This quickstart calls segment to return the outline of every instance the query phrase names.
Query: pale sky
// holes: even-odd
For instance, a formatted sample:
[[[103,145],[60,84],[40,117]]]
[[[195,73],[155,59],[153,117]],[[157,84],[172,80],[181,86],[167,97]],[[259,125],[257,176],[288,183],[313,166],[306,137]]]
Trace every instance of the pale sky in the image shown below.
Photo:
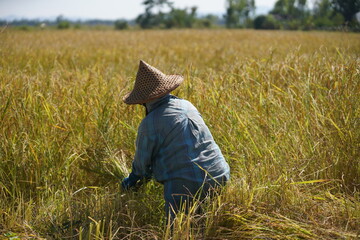
[[[37,18],[43,19],[54,18],[60,15],[62,15],[67,18],[82,19],[106,19],[113,20],[122,18],[127,19],[135,19],[140,13],[144,12],[143,0],[0,0],[0,19],[6,19],[11,20],[15,18],[26,18],[30,19]],[[203,14],[209,13],[220,14],[225,14],[225,0],[172,0],[174,6],[180,8],[196,6],[198,7],[197,12]],[[271,10],[276,0],[256,0],[257,12],[259,14],[265,13],[270,10]]]

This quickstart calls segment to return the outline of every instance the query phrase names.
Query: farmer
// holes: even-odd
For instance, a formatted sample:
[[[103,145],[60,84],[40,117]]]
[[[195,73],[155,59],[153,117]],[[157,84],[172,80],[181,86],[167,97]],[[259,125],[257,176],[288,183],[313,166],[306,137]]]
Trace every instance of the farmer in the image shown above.
[[[140,180],[154,178],[164,186],[165,212],[172,220],[184,204],[186,210],[197,195],[201,200],[213,189],[226,183],[230,177],[230,169],[213,137],[196,108],[189,102],[169,94],[183,82],[183,77],[179,75],[167,75],[141,60],[140,63],[133,90],[123,97],[123,101],[127,104],[142,104],[146,110],[146,116],[140,124],[136,141],[136,151],[132,166],[132,171],[129,176],[122,181],[122,188],[128,190],[139,184]]]

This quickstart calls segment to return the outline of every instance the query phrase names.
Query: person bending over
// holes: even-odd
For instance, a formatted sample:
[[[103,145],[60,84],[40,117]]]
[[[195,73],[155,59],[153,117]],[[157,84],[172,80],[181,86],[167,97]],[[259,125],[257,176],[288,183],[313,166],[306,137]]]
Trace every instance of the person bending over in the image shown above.
[[[124,96],[123,101],[127,104],[142,104],[146,110],[146,116],[139,125],[136,141],[136,151],[132,165],[132,172],[123,180],[121,185],[123,189],[128,190],[139,184],[140,180],[153,178],[164,185],[165,213],[172,221],[183,204],[187,209],[196,196],[202,199],[213,189],[225,185],[230,178],[230,169],[220,150],[198,110],[188,101],[169,94],[183,82],[184,78],[179,75],[166,75],[154,67],[141,60],[139,66],[133,90]]]

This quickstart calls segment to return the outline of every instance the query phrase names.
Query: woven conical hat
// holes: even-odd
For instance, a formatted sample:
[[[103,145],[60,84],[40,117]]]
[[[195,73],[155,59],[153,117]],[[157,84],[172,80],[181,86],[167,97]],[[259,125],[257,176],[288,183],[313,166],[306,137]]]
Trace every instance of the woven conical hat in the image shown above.
[[[141,60],[139,66],[133,90],[124,96],[123,101],[127,104],[140,104],[145,103],[165,95],[169,93],[175,89],[183,82],[184,78],[179,75],[167,75],[163,73],[159,70],[152,66]]]

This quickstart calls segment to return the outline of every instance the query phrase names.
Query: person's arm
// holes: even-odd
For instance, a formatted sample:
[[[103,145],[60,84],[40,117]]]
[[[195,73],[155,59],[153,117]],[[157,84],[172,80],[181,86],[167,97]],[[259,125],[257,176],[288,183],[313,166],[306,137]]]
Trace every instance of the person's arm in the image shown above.
[[[154,135],[147,134],[139,130],[136,141],[136,150],[135,155],[132,166],[132,171],[129,176],[123,180],[122,185],[123,189],[127,190],[145,182],[151,178],[152,174],[151,164],[152,160],[153,151],[156,145],[156,136]],[[146,181],[139,181],[144,180]]]

